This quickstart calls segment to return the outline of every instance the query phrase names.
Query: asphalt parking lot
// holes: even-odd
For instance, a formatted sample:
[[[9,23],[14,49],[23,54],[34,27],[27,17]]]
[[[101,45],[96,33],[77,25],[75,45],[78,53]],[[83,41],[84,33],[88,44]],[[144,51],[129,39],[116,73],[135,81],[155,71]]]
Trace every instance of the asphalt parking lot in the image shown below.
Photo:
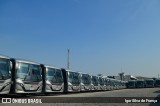
[[[22,104],[27,106],[29,105],[40,106],[44,105],[49,106],[53,105],[56,106],[94,106],[160,106],[160,104],[156,102],[160,102],[159,100],[160,96],[160,88],[142,88],[140,89],[126,89],[110,91],[91,92],[76,93],[60,94],[52,94],[47,96],[43,95],[35,95],[23,97],[18,97],[18,98],[25,98],[29,99],[32,98],[36,98],[41,99],[43,103],[41,104]],[[19,103],[13,104],[13,103],[11,104],[0,104],[0,105],[7,106],[18,106],[23,105]],[[6,97],[11,98],[17,98],[17,97],[18,96],[5,96],[6,99]],[[141,100],[141,99],[145,99],[146,101],[143,104]],[[147,99],[149,100],[147,102],[146,98]]]

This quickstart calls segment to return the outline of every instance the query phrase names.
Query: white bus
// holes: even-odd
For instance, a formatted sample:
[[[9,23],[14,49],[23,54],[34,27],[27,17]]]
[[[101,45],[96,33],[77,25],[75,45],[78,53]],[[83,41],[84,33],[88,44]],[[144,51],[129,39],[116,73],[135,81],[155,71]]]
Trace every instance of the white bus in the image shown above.
[[[98,89],[98,77],[97,76],[93,76],[92,74],[91,79],[91,90],[93,91],[97,91]]]
[[[62,72],[62,70],[49,65],[45,65],[41,64],[42,69],[43,83],[43,94],[44,92],[47,96],[49,93],[59,92],[63,92],[64,90],[64,82]]]
[[[64,91],[65,93],[70,92],[80,92],[80,89],[81,77],[79,72],[75,72],[70,70],[62,69],[63,76],[64,80]]]
[[[91,89],[91,75],[87,74],[83,74],[82,72],[81,77],[81,91],[90,91]]]
[[[98,90],[105,90],[105,85],[104,87],[105,82],[104,84],[104,78],[103,78],[100,76],[98,76]]]
[[[35,93],[33,94],[40,93],[42,92],[42,76],[41,74],[42,70],[40,64],[38,63],[26,60],[18,59],[11,59],[11,60],[13,64],[12,72],[11,76],[12,74],[12,79],[13,83],[11,89],[12,89],[12,93],[19,94],[28,94]]]
[[[9,94],[10,93],[11,81],[12,83],[11,78],[11,71],[12,65],[10,61],[10,58],[8,56],[0,55],[0,94]]]

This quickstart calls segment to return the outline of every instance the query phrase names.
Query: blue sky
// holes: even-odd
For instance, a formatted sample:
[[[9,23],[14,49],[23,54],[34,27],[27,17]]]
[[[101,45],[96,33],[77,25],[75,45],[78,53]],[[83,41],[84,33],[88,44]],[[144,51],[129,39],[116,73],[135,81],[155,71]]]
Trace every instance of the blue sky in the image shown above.
[[[42,0],[0,0],[0,54],[4,54],[9,56],[32,60],[40,63],[51,64],[59,68],[67,66],[67,49],[70,48],[71,56],[71,69],[75,71],[79,71],[92,74],[115,75],[122,71],[128,74],[146,76],[151,77],[155,76],[156,78],[160,72],[160,1],[156,0],[46,0],[48,1]]]

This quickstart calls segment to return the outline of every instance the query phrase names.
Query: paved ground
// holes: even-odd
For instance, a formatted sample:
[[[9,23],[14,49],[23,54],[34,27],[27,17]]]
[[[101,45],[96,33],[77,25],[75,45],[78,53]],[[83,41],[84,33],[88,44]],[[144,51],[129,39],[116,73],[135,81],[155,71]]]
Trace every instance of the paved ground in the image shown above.
[[[160,104],[155,103],[104,103],[104,101],[103,99],[110,99],[110,101],[109,102],[119,101],[121,102],[125,102],[125,98],[126,100],[131,99],[135,99],[135,98],[138,100],[142,97],[150,99],[154,99],[154,101],[156,102],[155,100],[159,100],[156,98],[159,97],[160,99],[160,88],[144,88],[142,89],[127,89],[111,91],[95,92],[87,92],[79,93],[61,94],[56,94],[47,96],[43,95],[36,96],[32,96],[22,97],[25,98],[40,98],[43,100],[41,101],[49,100],[54,102],[59,100],[61,100],[59,101],[63,103],[54,103],[40,104],[29,104],[29,105],[38,106],[46,105],[47,106],[53,106],[51,105],[58,106],[93,106],[160,106]],[[12,106],[14,105],[12,104],[0,104],[0,106],[2,105],[5,106]],[[72,103],[76,101],[80,102],[81,100],[85,103]],[[97,101],[101,102],[102,99],[102,102],[103,103],[95,103],[96,101],[97,98]],[[14,104],[15,106],[19,106],[22,105],[22,104]],[[64,103],[62,102],[73,102],[71,103]],[[28,104],[23,104],[24,105],[28,106]],[[149,98],[149,97],[153,97],[154,98]],[[86,103],[89,101],[90,103]],[[94,103],[91,103],[92,101]],[[85,97],[87,98],[82,98]],[[127,98],[130,97],[132,98]],[[135,97],[140,97],[138,98]],[[136,102],[138,102],[137,100]]]

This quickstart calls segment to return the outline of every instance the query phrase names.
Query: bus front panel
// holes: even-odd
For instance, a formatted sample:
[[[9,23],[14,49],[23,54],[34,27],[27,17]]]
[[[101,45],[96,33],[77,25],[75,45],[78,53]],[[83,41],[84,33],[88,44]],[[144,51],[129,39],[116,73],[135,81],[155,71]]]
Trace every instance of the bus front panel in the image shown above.
[[[29,63],[17,62],[16,65],[16,69],[15,73],[16,71],[15,78],[16,78],[15,83],[15,93],[41,93],[42,91],[42,80],[41,69],[40,65],[31,64]]]
[[[91,90],[91,76],[88,74],[81,74],[81,91],[87,91]]]
[[[63,80],[62,71],[60,69],[50,68],[47,67],[46,70],[46,74],[44,75],[46,75],[45,79],[46,77],[45,82],[45,92],[63,92],[64,88],[64,84]]]

